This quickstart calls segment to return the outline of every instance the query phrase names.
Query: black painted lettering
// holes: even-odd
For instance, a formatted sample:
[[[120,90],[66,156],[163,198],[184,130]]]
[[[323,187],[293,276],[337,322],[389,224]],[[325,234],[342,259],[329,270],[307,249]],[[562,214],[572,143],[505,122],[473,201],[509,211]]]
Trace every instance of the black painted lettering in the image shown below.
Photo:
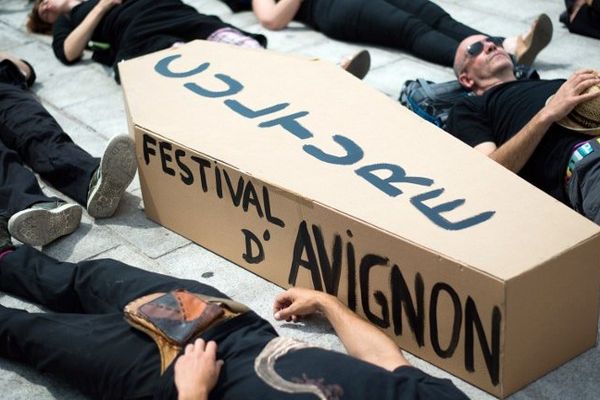
[[[198,164],[199,170],[200,180],[203,192],[206,193],[208,190],[208,186],[205,169],[211,167],[211,163],[207,160],[194,155],[193,156],[192,154],[191,159]]]
[[[474,337],[473,328],[476,330],[483,355],[491,380],[494,385],[498,385],[499,381],[500,361],[500,343],[501,313],[500,309],[495,305],[492,311],[491,326],[491,346],[488,341],[477,308],[473,299],[469,296],[467,299],[465,307],[465,369],[472,372],[475,370],[474,359]]]
[[[162,170],[167,174],[172,176],[176,176],[175,170],[169,167],[168,164],[172,162],[172,156],[166,152],[172,150],[172,146],[171,143],[161,141],[159,144],[159,149],[161,161]]]
[[[445,189],[441,188],[415,196],[410,199],[411,203],[424,215],[435,224],[447,230],[460,230],[471,227],[486,221],[492,217],[495,213],[495,211],[487,211],[459,221],[454,222],[450,221],[441,215],[442,213],[451,211],[464,204],[466,200],[460,199],[440,204],[431,208],[423,203],[426,201],[441,195]]]
[[[420,348],[424,346],[424,324],[425,320],[424,305],[424,283],[421,274],[417,273],[415,276],[414,288],[415,292],[415,300],[414,302],[403,275],[397,265],[392,266],[391,279],[392,303],[392,317],[395,336],[403,335],[403,326],[402,309],[404,308],[411,330]]]
[[[239,206],[242,198],[244,185],[244,181],[242,176],[238,177],[237,187],[235,190],[228,173],[223,169],[223,174],[234,206],[237,207]]]
[[[352,311],[356,311],[356,262],[354,246],[351,242],[346,243],[347,263],[348,271],[347,269],[348,295],[348,306]],[[348,231],[350,237],[352,237],[350,231]]]
[[[382,328],[386,328],[390,326],[389,309],[387,300],[384,294],[380,291],[376,291],[374,295],[376,302],[380,305],[382,313],[381,317],[376,315],[371,311],[369,302],[370,284],[370,270],[376,266],[387,266],[389,259],[373,254],[367,254],[362,258],[359,270],[359,277],[361,297],[363,312],[369,321]]]
[[[252,204],[256,209],[258,215],[261,219],[263,216],[263,212],[254,186],[251,181],[247,181],[243,194],[242,208],[246,213],[250,204]]]
[[[273,215],[271,209],[269,192],[266,186],[263,186],[262,190],[263,194],[263,200],[266,218],[269,222],[275,225],[283,228],[285,225],[284,221],[277,217]]]
[[[193,174],[187,165],[183,161],[182,159],[186,154],[184,150],[178,149],[175,152],[175,156],[176,162],[179,168],[183,173],[180,172],[180,176],[183,183],[189,186],[193,184],[194,180]]]
[[[156,151],[154,147],[150,147],[150,145],[155,146],[156,146],[156,140],[150,136],[146,134],[143,134],[143,151],[145,164],[148,165],[150,161],[150,155],[156,155]]]
[[[462,320],[462,312],[461,303],[457,293],[452,287],[445,283],[438,282],[432,287],[430,302],[430,337],[433,348],[437,355],[443,358],[448,358],[453,355],[457,347],[460,336],[460,332]],[[444,290],[449,296],[452,301],[454,309],[454,316],[450,341],[446,349],[442,349],[440,344],[438,322],[438,308],[439,294]]]
[[[221,172],[219,168],[215,164],[215,186],[216,192],[218,197],[222,199],[223,198],[222,183]]]
[[[321,230],[317,225],[312,225],[313,234],[317,248],[322,277],[324,282],[326,292],[337,297],[340,280],[342,256],[342,245],[341,236],[337,234],[335,236],[332,248],[332,259],[330,263]]]
[[[245,261],[250,264],[257,264],[261,262],[265,259],[264,249],[262,244],[258,237],[253,233],[246,229],[241,229],[245,239],[245,252],[241,255]]]
[[[322,290],[321,279],[317,261],[311,239],[307,227],[306,221],[302,221],[299,226],[294,246],[293,256],[288,283],[294,286],[296,285],[297,278],[300,267],[306,268],[311,272],[311,276],[314,289],[318,290]],[[307,258],[305,261],[302,257],[305,252]]]

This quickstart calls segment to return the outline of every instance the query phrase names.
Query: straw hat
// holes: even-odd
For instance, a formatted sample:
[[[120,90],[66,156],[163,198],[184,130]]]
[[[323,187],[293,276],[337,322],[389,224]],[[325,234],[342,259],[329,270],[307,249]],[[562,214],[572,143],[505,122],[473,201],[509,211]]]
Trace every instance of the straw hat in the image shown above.
[[[596,97],[578,105],[564,118],[557,122],[560,125],[568,129],[592,135],[600,135],[600,97]],[[596,85],[589,88],[585,93],[600,92],[600,85]]]

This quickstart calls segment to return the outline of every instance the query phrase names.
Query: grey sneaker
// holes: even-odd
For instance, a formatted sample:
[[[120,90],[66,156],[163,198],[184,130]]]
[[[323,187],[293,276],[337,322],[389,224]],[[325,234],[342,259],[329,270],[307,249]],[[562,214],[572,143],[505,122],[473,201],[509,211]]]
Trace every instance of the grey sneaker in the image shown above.
[[[112,216],[115,212],[120,200],[128,186],[134,178],[137,168],[134,143],[132,139],[127,135],[120,135],[114,137],[110,140],[102,158],[99,167],[93,175],[89,185],[87,205],[87,210],[90,216],[97,218],[104,218]]]
[[[21,211],[13,215],[8,222],[8,230],[11,236],[23,243],[35,246],[43,246],[62,236],[72,233],[79,225],[82,214],[82,209],[78,204],[56,201],[54,202],[38,203],[27,209]]]

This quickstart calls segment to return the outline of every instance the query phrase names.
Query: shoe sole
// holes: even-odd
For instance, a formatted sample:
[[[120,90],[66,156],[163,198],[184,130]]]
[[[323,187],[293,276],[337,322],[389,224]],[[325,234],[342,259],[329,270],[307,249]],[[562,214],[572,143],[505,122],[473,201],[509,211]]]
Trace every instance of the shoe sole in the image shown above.
[[[349,73],[362,80],[366,76],[370,69],[371,60],[370,53],[366,50],[362,50],[355,55],[354,55],[345,69]]]
[[[539,53],[550,43],[553,33],[553,25],[548,15],[542,14],[539,18],[533,32],[530,45],[524,53],[519,58],[517,62],[524,65],[531,66]]]
[[[87,210],[89,215],[95,218],[105,218],[113,216],[126,189],[134,178],[137,168],[135,153],[135,147],[133,141],[129,136],[121,135],[111,139],[100,162],[101,176],[99,181],[92,192],[89,196],[87,204]]]
[[[34,246],[43,246],[55,240],[60,237],[71,233],[79,226],[82,214],[82,209],[78,204],[69,203],[50,210],[30,208],[19,212],[13,215],[9,220],[8,225],[8,229],[11,236],[23,243]]]

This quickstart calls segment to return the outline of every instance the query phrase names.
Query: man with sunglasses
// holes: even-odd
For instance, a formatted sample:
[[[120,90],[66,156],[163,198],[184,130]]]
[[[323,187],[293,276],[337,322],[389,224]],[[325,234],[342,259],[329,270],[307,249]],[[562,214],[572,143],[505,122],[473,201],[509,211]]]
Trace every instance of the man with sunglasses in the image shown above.
[[[448,130],[459,139],[480,151],[542,190],[594,221],[600,224],[600,183],[600,158],[600,143],[593,139],[583,130],[572,130],[558,124],[579,104],[600,97],[600,90],[594,92],[592,87],[600,84],[600,73],[591,69],[578,71],[567,80],[517,80],[513,72],[513,61],[497,39],[481,35],[474,35],[462,41],[455,56],[454,69],[459,83],[474,94],[464,98],[453,107],[448,118]]]

